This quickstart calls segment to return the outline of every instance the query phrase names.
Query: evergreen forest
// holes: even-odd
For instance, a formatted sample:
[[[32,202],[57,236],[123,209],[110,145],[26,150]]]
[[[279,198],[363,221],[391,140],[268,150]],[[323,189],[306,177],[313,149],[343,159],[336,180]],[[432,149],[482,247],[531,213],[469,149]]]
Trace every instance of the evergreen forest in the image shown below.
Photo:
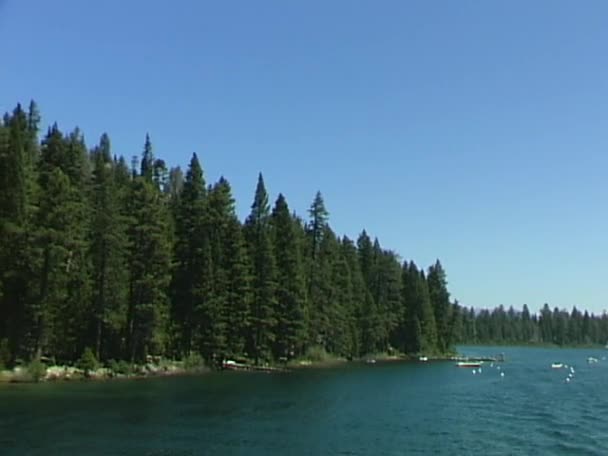
[[[252,195],[249,214],[243,221],[238,218],[229,180],[207,182],[200,159],[194,153],[185,172],[155,156],[151,139],[146,135],[140,153],[130,160],[113,154],[109,135],[103,134],[96,145],[86,145],[81,130],[61,131],[55,123],[45,133],[39,132],[41,117],[34,101],[26,110],[20,104],[0,121],[0,365],[46,357],[70,365],[89,349],[99,361],[120,360],[143,363],[149,355],[180,359],[196,353],[212,364],[229,357],[257,363],[277,363],[301,357],[316,349],[347,360],[378,353],[443,355],[450,352],[455,343],[509,343],[604,344],[608,341],[608,316],[548,308],[546,304],[538,314],[500,307],[492,311],[463,308],[449,294],[445,270],[439,260],[425,269],[403,259],[364,230],[354,240],[333,232],[322,194],[317,191],[304,217],[291,210],[285,194],[271,202],[261,172]]]

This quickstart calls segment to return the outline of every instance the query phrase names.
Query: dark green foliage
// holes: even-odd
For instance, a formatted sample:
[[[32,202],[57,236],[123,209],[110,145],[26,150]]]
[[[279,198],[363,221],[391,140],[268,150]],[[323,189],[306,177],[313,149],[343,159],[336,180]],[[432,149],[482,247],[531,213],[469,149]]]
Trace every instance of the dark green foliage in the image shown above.
[[[334,234],[329,227],[325,225],[321,237],[321,241],[316,256],[309,259],[315,271],[311,278],[311,282],[309,286],[309,302],[311,343],[320,345],[329,351],[333,350],[331,336],[333,325],[338,323],[336,319],[337,307],[341,303],[333,297],[338,288],[335,283],[336,277],[336,264],[339,258],[339,244]]]
[[[154,176],[154,165],[155,161],[152,149],[152,146],[149,134],[146,134],[144,146],[140,167],[140,176],[147,180],[151,181]]]
[[[3,117],[0,127],[0,364],[12,366],[18,358],[31,362],[32,378],[43,376],[42,356],[66,363],[77,363],[91,371],[100,359],[117,372],[130,373],[132,362],[145,363],[151,354],[181,359],[189,366],[216,365],[226,358],[249,359],[255,362],[282,362],[300,356],[322,361],[334,357],[356,358],[372,353],[444,354],[458,343],[500,343],[605,344],[608,340],[608,315],[596,316],[573,308],[571,312],[544,306],[536,316],[525,305],[521,311],[500,306],[492,310],[467,309],[450,300],[445,272],[439,260],[425,273],[411,261],[405,262],[363,231],[355,242],[335,235],[328,222],[328,211],[320,191],[314,196],[306,222],[290,211],[284,195],[278,197],[271,213],[264,181],[260,173],[251,210],[244,224],[238,219],[230,185],[225,178],[207,186],[198,157],[194,154],[185,177],[179,168],[169,168],[163,160],[154,156],[150,137],[146,136],[142,156],[128,165],[124,158],[111,155],[109,136],[103,134],[98,145],[88,152],[79,129],[65,135],[56,124],[38,141],[39,112],[33,101],[26,113],[20,106]]]
[[[176,205],[175,222],[175,228],[174,269],[171,288],[172,300],[172,319],[176,334],[176,349],[178,353],[188,355],[195,347],[195,341],[201,324],[198,311],[201,307],[209,292],[209,276],[211,272],[209,239],[207,231],[206,208],[206,190],[201,166],[195,153],[191,160],[187,174]]]
[[[315,345],[308,348],[305,353],[303,357],[305,359],[312,362],[325,362],[331,360],[332,358],[325,349],[326,348],[319,346]]]
[[[223,276],[225,288],[223,290],[225,294],[226,350],[228,356],[237,356],[244,353],[251,326],[251,306],[252,302],[251,267],[244,240],[241,225],[235,215],[228,220],[224,239]]]
[[[403,336],[400,338],[407,352],[415,353],[420,352],[425,353],[442,352],[437,344],[437,333],[434,313],[430,298],[427,281],[423,271],[419,271],[414,262],[404,263],[402,271],[402,280],[403,284],[402,295],[405,311],[405,317],[402,317],[402,332]]]
[[[346,288],[342,291],[345,304],[345,317],[348,328],[348,333],[350,352],[346,357],[353,358],[366,353],[362,349],[362,337],[360,328],[365,324],[365,318],[363,314],[363,305],[367,292],[360,267],[357,248],[351,239],[343,237],[341,244],[341,253],[343,260],[342,267],[345,268],[342,273],[343,275],[337,283],[340,290],[341,286],[340,280],[345,280],[346,270],[348,271],[348,283]]]
[[[82,351],[84,331],[87,326],[88,307],[82,303],[90,303],[90,259],[87,253],[87,229],[88,215],[86,201],[86,183],[84,179],[88,168],[85,164],[86,150],[77,131],[65,138],[55,125],[43,140],[39,169],[39,181],[40,195],[36,223],[37,227],[33,244],[36,250],[35,273],[36,294],[30,301],[27,316],[31,331],[27,344],[29,354],[38,356],[42,354],[52,355],[60,359],[74,359]]]
[[[35,167],[38,153],[37,132],[37,117],[34,104],[30,122],[19,105],[11,115],[6,114],[0,128],[0,338],[7,338],[10,351],[15,356],[23,354],[29,348],[26,342],[26,335],[32,331],[26,316],[34,296],[35,278],[34,274],[37,258],[34,243],[35,232],[33,223],[37,204]]]
[[[77,367],[83,370],[87,376],[91,371],[95,370],[99,367],[99,363],[93,351],[90,347],[86,347],[77,363]]]
[[[90,255],[92,263],[92,280],[93,284],[92,301],[92,324],[94,328],[93,350],[101,360],[120,355],[120,342],[121,332],[126,324],[128,285],[127,251],[128,243],[127,235],[128,219],[123,215],[118,180],[115,168],[117,164],[111,160],[109,138],[104,133],[100,140],[99,146],[92,151],[93,171],[93,184],[91,200],[92,212],[92,219],[90,237]]]
[[[402,308],[401,293],[402,286],[401,277],[401,269],[396,253],[380,249],[379,243],[376,242],[374,247],[376,260],[374,282],[374,299],[377,305],[379,322],[380,324],[377,349],[382,352],[391,352],[393,347],[390,341],[396,339],[395,334],[397,330],[400,320]]]
[[[108,366],[111,371],[116,374],[127,375],[132,374],[133,370],[133,365],[128,362],[124,360],[117,361],[112,359],[108,362]]]
[[[445,273],[439,259],[435,264],[429,268],[428,276],[427,280],[430,300],[434,313],[437,331],[437,339],[438,347],[441,352],[445,352],[451,345],[451,338],[450,323],[452,318],[451,311],[451,305],[449,293],[447,289],[447,282]]]
[[[46,366],[41,362],[39,358],[34,358],[26,367],[26,371],[32,381],[37,382],[44,378],[46,374]]]
[[[402,268],[402,310],[399,321],[395,343],[403,352],[410,353],[419,353],[422,347],[422,331],[420,323],[420,317],[419,302],[417,294],[418,272],[414,263],[404,262]]]
[[[303,347],[303,342],[306,332],[304,313],[305,299],[305,290],[304,273],[298,247],[295,222],[292,218],[285,198],[280,194],[275,204],[272,214],[273,251],[275,255],[275,263],[277,268],[276,285],[276,307],[274,312],[276,322],[275,331],[274,352],[275,358],[289,358],[301,354]]]
[[[274,330],[276,326],[275,314],[276,302],[276,269],[275,260],[272,250],[270,227],[270,211],[268,201],[268,195],[265,188],[263,177],[260,172],[250,215],[245,222],[245,236],[252,265],[252,300],[250,320],[251,328],[248,347],[248,352],[257,363],[263,360],[271,358],[271,349],[276,336]]]
[[[11,362],[11,358],[12,358],[9,346],[9,342],[7,338],[3,338],[5,339],[0,339],[0,370],[4,369],[4,368],[9,366]]]
[[[311,258],[314,260],[317,256],[320,249],[322,240],[328,223],[328,218],[329,214],[325,207],[324,201],[320,191],[317,192],[309,210],[310,221],[307,228],[310,239],[310,244]],[[312,272],[314,275],[314,267]]]
[[[196,370],[200,369],[204,367],[204,359],[200,354],[196,353],[192,353],[183,360],[184,364],[184,368],[187,370]]]
[[[502,305],[490,311],[486,309],[476,311],[472,309],[459,309],[462,321],[461,333],[455,336],[454,343],[513,344],[536,344],[575,345],[606,344],[608,337],[607,325],[608,316],[605,312],[600,316],[595,316],[587,312],[581,313],[575,306],[569,314],[566,310],[555,308],[552,311],[546,303],[540,310],[538,315],[530,314],[527,304],[523,306],[522,310],[518,311],[511,307],[506,311]]]
[[[167,344],[167,328],[169,309],[168,291],[170,280],[171,249],[169,231],[169,214],[166,202],[158,187],[145,175],[133,177],[129,208],[131,218],[128,236],[130,245],[129,252],[129,282],[126,339],[128,360],[143,362],[148,354],[158,355],[164,352]],[[144,162],[149,149],[149,138],[146,138],[146,145],[144,151]]]

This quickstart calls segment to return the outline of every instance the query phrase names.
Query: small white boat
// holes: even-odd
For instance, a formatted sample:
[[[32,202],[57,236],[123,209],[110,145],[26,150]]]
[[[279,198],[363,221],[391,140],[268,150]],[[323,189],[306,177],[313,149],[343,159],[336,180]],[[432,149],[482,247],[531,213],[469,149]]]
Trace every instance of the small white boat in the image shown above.
[[[589,357],[588,356],[587,361],[589,364],[593,364],[599,362],[599,360],[597,358],[593,357]]]
[[[428,361],[428,357],[424,356],[420,356],[419,359],[419,361],[423,362],[427,362]]]
[[[461,361],[456,364],[457,367],[472,368],[477,368],[481,366],[482,362],[470,361]]]
[[[551,366],[551,368],[556,369],[560,369],[564,367],[565,366],[561,363],[553,363]]]

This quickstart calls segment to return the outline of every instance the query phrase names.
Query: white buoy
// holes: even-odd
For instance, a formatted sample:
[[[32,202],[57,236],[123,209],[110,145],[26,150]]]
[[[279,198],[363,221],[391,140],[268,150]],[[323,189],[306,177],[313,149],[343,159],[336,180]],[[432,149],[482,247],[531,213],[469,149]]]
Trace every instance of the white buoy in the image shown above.
[[[568,383],[570,382],[570,378],[568,376],[566,379],[567,384]]]
[[[481,366],[478,370],[478,371],[481,375],[482,372],[482,370]]]
[[[497,366],[497,369],[499,370],[502,368],[499,366]]]
[[[504,372],[501,372],[500,376],[501,374],[501,377],[504,377]]]
[[[474,368],[472,371],[473,376],[474,375],[476,374],[476,370]]]
[[[575,371],[573,367],[570,367],[571,374],[572,373],[576,372]]]

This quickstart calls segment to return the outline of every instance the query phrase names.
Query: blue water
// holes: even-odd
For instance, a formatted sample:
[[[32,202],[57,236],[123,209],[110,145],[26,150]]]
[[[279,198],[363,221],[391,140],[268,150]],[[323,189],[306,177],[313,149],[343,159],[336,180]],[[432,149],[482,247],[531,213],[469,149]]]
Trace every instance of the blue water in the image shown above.
[[[569,350],[526,348],[460,347],[464,354],[494,354],[504,351],[506,359],[500,370],[487,364],[476,375],[449,362],[356,364],[338,368],[307,370],[286,374],[217,373],[202,376],[125,381],[28,385],[0,385],[0,455],[314,455],[608,455],[608,360],[588,366],[586,358],[607,356],[607,350]],[[569,371],[550,369],[555,360],[574,366],[576,374],[568,384],[565,380]]]

